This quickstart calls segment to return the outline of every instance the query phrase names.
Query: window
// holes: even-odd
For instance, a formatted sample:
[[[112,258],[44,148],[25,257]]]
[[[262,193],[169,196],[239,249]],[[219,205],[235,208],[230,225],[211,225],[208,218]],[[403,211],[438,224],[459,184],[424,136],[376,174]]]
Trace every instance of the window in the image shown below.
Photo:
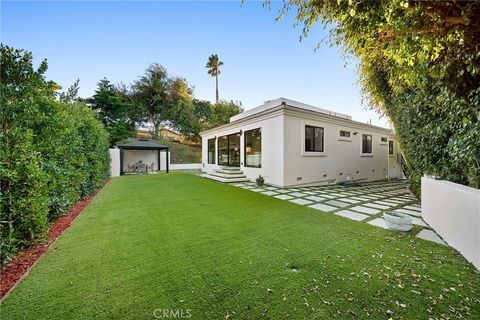
[[[228,136],[223,136],[218,138],[218,165],[227,165],[229,164],[228,153]]]
[[[363,134],[362,137],[362,154],[372,154],[372,135]]]
[[[381,143],[385,143],[386,145],[387,141],[387,138],[385,137],[381,137]]]
[[[240,139],[241,133],[236,133],[225,136],[219,137],[218,140],[218,156],[217,154],[218,159],[217,163],[218,165],[240,167]]]
[[[308,152],[324,152],[324,128],[306,125],[305,128],[305,151]]]
[[[261,167],[262,146],[261,145],[261,128],[253,129],[254,130],[245,131],[244,136],[244,155],[245,157],[244,162],[246,167]]]
[[[390,140],[389,143],[389,155],[393,155],[394,153],[394,145],[392,140]]]
[[[351,133],[349,132],[351,131],[341,130],[340,129],[340,134],[339,132],[340,137],[346,138],[350,138]]]
[[[216,139],[214,138],[210,139],[208,139],[208,164],[215,164],[215,145]]]

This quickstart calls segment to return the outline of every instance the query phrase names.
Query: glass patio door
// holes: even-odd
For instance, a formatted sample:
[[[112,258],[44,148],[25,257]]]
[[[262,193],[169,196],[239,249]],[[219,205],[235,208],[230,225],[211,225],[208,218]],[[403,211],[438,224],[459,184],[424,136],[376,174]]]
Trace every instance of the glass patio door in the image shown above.
[[[218,138],[218,165],[240,167],[240,133],[223,136]]]

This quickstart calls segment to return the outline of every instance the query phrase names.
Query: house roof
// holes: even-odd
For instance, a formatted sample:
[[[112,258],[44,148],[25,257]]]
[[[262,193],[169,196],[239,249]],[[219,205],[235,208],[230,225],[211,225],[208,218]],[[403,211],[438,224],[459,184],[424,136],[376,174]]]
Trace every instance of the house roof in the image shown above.
[[[350,120],[353,118],[349,115],[344,114],[317,107],[286,98],[280,97],[280,98],[272,100],[266,102],[262,105],[248,110],[230,118],[230,122],[232,122],[276,108],[280,108],[283,106],[289,106],[295,108],[311,111],[332,116]]]
[[[317,116],[328,121],[341,123],[348,126],[353,127],[363,128],[367,130],[371,130],[380,131],[384,134],[391,134],[393,130],[353,120],[351,116],[344,114],[316,107],[306,104],[285,98],[279,98],[277,99],[268,101],[264,104],[258,107],[246,111],[230,118],[230,122],[221,126],[200,132],[201,136],[215,131],[232,127],[244,122],[250,122],[274,112],[281,111],[292,111],[307,115],[312,118]]]
[[[160,144],[154,140],[146,139],[139,139],[137,140],[120,144],[117,145],[118,148],[125,149],[149,150],[162,149],[167,149],[170,147],[163,145]]]

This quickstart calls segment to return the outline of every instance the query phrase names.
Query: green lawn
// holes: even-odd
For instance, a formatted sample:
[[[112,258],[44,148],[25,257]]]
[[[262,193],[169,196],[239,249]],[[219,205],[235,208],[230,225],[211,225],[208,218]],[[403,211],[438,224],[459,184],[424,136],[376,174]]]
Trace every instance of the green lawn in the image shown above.
[[[182,309],[185,317],[191,314],[191,319],[259,319],[263,318],[278,319],[330,318],[349,319],[387,319],[387,313],[394,318],[423,319],[442,317],[480,319],[480,275],[460,256],[450,248],[418,239],[410,235],[395,233],[231,186],[221,184],[188,174],[171,173],[161,175],[120,177],[112,180],[2,304],[1,319],[154,319],[154,309]]]

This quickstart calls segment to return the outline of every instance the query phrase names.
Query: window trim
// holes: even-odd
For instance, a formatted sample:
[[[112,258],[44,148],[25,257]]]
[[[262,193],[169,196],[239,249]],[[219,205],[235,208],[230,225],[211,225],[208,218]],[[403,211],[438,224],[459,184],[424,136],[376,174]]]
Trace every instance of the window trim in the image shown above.
[[[216,137],[212,137],[214,138],[207,139],[207,164],[216,164],[217,142],[216,144],[216,140],[217,141]],[[213,159],[210,159],[210,141],[213,140],[214,142]]]
[[[346,141],[351,142],[352,140],[352,130],[344,129],[339,129],[338,132],[337,140],[342,141]],[[351,135],[348,137],[341,136],[341,132],[344,131],[342,132],[347,132]]]
[[[260,161],[260,165],[258,166],[251,165],[247,165],[247,161],[246,160],[247,154],[246,150],[247,146],[246,144],[247,132],[256,130],[260,130],[260,138],[261,150],[261,156],[263,152],[263,145],[262,132],[262,128],[260,127],[256,128],[250,129],[249,130],[245,130],[243,133],[243,165],[244,167],[253,168],[261,168],[262,166],[262,160]]]
[[[380,140],[379,144],[382,145],[388,145],[388,137],[381,136],[380,139]],[[383,138],[387,140],[383,141],[382,140]]]
[[[315,157],[316,156],[326,156],[327,154],[327,148],[326,144],[327,138],[327,134],[325,128],[325,126],[321,126],[322,124],[311,122],[303,122],[302,120],[301,129],[301,145],[300,143],[301,149],[301,155],[306,157],[311,156]],[[323,151],[305,151],[306,147],[305,142],[305,130],[307,126],[311,127],[322,128],[323,130]]]
[[[388,140],[388,152],[389,156],[393,156],[394,154],[394,140]]]
[[[373,157],[373,134],[366,133],[362,133],[360,141],[360,156],[363,157]],[[365,136],[369,136],[372,138],[370,139],[371,145],[371,152],[369,153],[364,153],[363,150],[363,137]]]

